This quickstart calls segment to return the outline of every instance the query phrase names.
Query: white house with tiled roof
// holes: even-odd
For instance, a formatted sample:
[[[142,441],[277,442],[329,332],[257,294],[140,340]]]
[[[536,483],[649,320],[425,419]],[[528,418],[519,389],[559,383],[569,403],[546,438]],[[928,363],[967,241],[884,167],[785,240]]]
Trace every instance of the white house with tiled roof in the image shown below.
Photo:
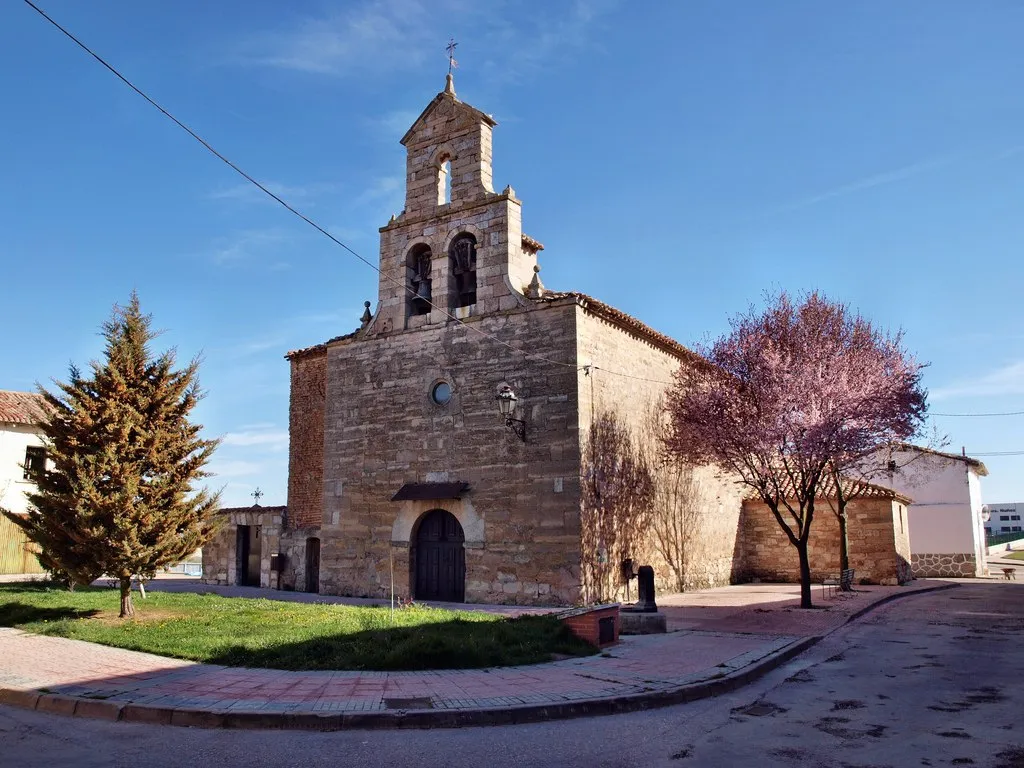
[[[44,412],[44,399],[35,393],[0,390],[0,507],[17,514],[25,514],[28,510],[26,492],[34,489],[32,474],[45,466],[46,456],[40,431],[37,425]],[[20,529],[0,515],[0,573],[39,572],[38,564],[26,548],[26,541]]]
[[[37,469],[45,464],[45,452],[40,431],[36,425],[43,412],[43,398],[33,393],[10,391],[0,391],[0,507],[19,514],[27,512],[28,504],[24,493],[35,488],[30,476]]]
[[[989,473],[983,462],[963,454],[949,453],[909,444],[902,444],[878,457],[892,470],[875,476],[875,481],[888,486],[913,500],[907,510],[913,571],[916,577],[958,576],[982,576],[987,574],[985,562],[986,551],[980,478]]]

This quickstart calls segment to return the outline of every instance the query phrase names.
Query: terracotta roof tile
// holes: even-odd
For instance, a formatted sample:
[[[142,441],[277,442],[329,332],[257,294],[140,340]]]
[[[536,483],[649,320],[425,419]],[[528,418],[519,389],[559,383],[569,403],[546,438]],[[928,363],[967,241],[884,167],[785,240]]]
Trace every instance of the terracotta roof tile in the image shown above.
[[[522,234],[521,239],[522,246],[527,250],[535,253],[544,249],[544,245],[537,240],[525,234]]]
[[[891,499],[907,504],[911,502],[910,498],[890,488],[860,480],[844,479],[844,485],[848,495],[854,494],[856,498],[883,499]],[[819,482],[815,496],[816,499],[833,499],[837,497],[835,479],[830,475],[822,478]],[[746,498],[751,501],[759,501],[761,498],[751,493]],[[787,497],[792,497],[792,483],[787,483]],[[856,493],[852,494],[851,487],[856,489]]]
[[[8,423],[33,425],[42,420],[45,414],[45,401],[42,396],[34,393],[0,390],[0,422]]]

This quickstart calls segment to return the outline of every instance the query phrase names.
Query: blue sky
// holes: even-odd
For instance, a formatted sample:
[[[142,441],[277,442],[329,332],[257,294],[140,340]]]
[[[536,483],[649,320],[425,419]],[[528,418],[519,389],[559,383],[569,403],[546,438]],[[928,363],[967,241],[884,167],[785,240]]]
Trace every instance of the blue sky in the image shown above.
[[[43,8],[228,156],[374,263],[378,253],[378,228],[403,207],[404,150],[397,142],[445,81],[447,39],[458,39],[456,86],[460,98],[495,116],[495,188],[511,184],[524,202],[524,231],[545,243],[542,278],[549,288],[588,292],[690,345],[725,332],[729,318],[769,291],[818,289],[857,308],[879,326],[905,329],[907,346],[926,362],[932,410],[943,414],[1024,411],[1024,89],[1024,5],[1014,0],[865,2],[572,2],[443,0],[180,2],[40,0]],[[376,273],[290,215],[268,202],[21,2],[0,3],[0,245],[4,350],[0,389],[29,389],[99,355],[98,327],[133,288],[182,359],[201,353],[205,398],[196,417],[224,441],[213,464],[227,504],[246,504],[258,484],[268,505],[286,502],[288,374],[284,353],[354,329],[366,299],[376,300]],[[953,450],[980,453],[1024,451],[1024,416],[932,419]],[[982,485],[986,502],[1024,501],[1024,456],[981,456],[991,472]]]

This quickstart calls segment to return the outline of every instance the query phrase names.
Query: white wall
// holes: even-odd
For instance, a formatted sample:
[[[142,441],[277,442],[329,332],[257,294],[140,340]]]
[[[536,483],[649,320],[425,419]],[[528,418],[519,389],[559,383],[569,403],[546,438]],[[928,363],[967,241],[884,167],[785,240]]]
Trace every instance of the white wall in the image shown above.
[[[912,553],[956,554],[961,553],[974,555],[978,564],[977,575],[983,575],[985,558],[983,526],[981,519],[981,495],[980,480],[975,470],[963,461],[924,452],[910,451],[893,452],[893,458],[900,468],[890,476],[875,481],[888,486],[913,499],[908,509],[908,521]]]
[[[36,432],[28,425],[0,424],[0,506],[10,511],[21,514],[26,513],[28,508],[25,492],[34,490],[34,484],[24,479],[23,465],[25,458],[25,450],[27,446],[42,446],[42,441]]]

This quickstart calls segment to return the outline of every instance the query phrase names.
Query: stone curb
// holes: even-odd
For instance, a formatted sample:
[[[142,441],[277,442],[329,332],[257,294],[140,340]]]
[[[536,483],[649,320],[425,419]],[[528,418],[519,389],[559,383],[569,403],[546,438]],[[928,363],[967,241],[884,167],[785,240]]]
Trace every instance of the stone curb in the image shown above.
[[[874,602],[864,607],[852,614],[838,627],[825,634],[830,634],[840,628],[863,616],[877,608],[895,600],[916,595],[958,588],[961,585],[957,583],[946,583],[919,589],[904,593],[893,593]]]
[[[733,691],[763,676],[816,644],[825,637],[880,606],[901,598],[960,587],[956,582],[889,595],[857,611],[839,626],[823,634],[805,637],[735,671],[666,690],[648,691],[606,698],[494,708],[438,710],[351,712],[300,712],[214,711],[184,708],[172,708],[43,693],[37,691],[0,687],[0,704],[46,712],[98,719],[146,724],[209,728],[331,731],[357,729],[449,728],[492,725],[506,725],[590,716],[617,714],[681,704]]]

